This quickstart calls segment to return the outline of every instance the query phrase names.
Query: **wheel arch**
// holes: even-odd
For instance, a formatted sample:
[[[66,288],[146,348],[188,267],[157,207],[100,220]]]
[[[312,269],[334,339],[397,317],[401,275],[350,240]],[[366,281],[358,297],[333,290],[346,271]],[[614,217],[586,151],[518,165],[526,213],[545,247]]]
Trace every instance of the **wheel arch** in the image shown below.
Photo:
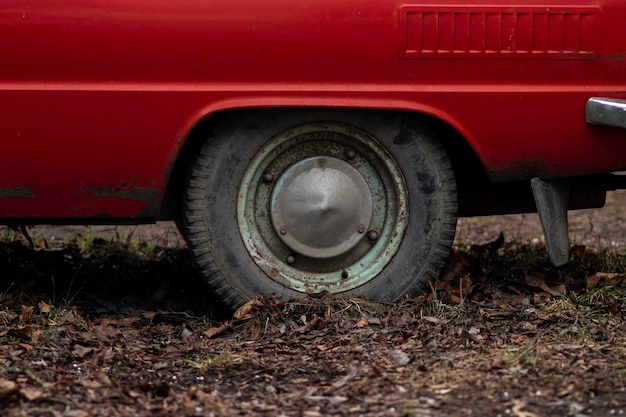
[[[389,108],[347,105],[340,106],[318,105],[282,105],[230,107],[222,108],[200,113],[202,115],[195,118],[196,122],[191,124],[186,135],[182,135],[183,142],[177,153],[173,158],[174,162],[168,177],[160,212],[160,219],[175,220],[180,219],[182,203],[182,195],[189,165],[204,141],[209,135],[212,127],[219,123],[223,118],[232,117],[236,112],[242,117],[252,113],[284,111],[291,109],[305,109],[311,111],[333,109],[350,110],[356,112],[381,112],[410,117],[419,118],[422,125],[433,133],[441,142],[449,156],[456,178],[470,178],[481,181],[488,181],[484,166],[473,145],[474,141],[467,133],[463,133],[459,123],[450,117],[433,109],[423,108],[418,109],[394,106]]]

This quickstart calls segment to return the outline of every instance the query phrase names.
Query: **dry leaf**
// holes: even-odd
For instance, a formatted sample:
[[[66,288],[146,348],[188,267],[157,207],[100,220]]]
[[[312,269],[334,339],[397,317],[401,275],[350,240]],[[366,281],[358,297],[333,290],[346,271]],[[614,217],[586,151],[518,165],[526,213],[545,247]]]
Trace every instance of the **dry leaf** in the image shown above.
[[[32,340],[36,332],[34,327],[30,325],[29,325],[16,329],[10,329],[10,330],[14,335],[27,339]]]
[[[38,359],[38,360],[33,361],[32,360],[31,365],[36,366],[46,367],[50,365],[46,362],[46,361],[42,359]]]
[[[19,343],[19,346],[23,348],[28,352],[31,352],[33,349],[34,348],[33,345],[25,343]]]
[[[323,352],[336,350],[341,346],[335,345],[316,344],[315,343],[315,348]]]
[[[98,372],[96,375],[99,380],[105,385],[110,387],[115,385],[113,383],[107,374],[103,372]]]
[[[31,343],[36,344],[38,341],[41,335],[42,334],[40,330],[35,330],[35,328],[31,326],[27,326],[30,327],[31,327],[32,331],[31,330],[30,335]]]
[[[550,302],[552,300],[552,296],[546,292],[539,292],[534,294],[533,295],[533,304],[538,305],[546,304]]]
[[[464,294],[467,294],[470,290],[473,284],[473,282],[469,275],[465,275],[460,278],[459,286],[461,290]]]
[[[71,410],[69,411],[64,413],[63,415],[67,417],[89,417],[90,415],[89,413],[83,410]]]
[[[129,327],[131,326],[140,320],[140,318],[136,316],[131,316],[133,317],[126,317],[119,320],[119,325]]]
[[[368,320],[364,317],[361,317],[359,321],[356,323],[356,327],[360,328],[363,327],[368,326],[369,324]]]
[[[0,401],[4,401],[8,399],[19,392],[19,390],[16,383],[10,380],[0,379]]]
[[[231,329],[231,324],[229,321],[225,321],[220,324],[220,325],[216,327],[212,327],[203,331],[203,334],[208,338],[213,338],[222,334],[226,332]]]
[[[381,319],[376,317],[369,317],[368,320],[369,324],[372,325],[381,325],[382,323]]]
[[[343,403],[349,400],[347,399],[349,398],[342,396],[305,396],[301,398],[305,400],[305,401],[316,402],[327,402],[332,405],[335,405]]]
[[[96,367],[97,367],[100,362],[104,362],[115,357],[115,352],[111,349],[113,348],[106,346],[108,347],[104,347],[100,348],[97,352],[95,352],[90,361],[91,366]]]
[[[50,312],[51,310],[51,306],[43,301],[42,299],[38,304],[39,310],[42,313],[46,314]]]
[[[523,409],[526,405],[525,403],[519,400],[514,400],[514,404],[511,410],[516,417],[540,417],[536,414],[531,412],[525,411],[523,411]]]
[[[78,384],[85,388],[93,389],[97,389],[102,388],[103,385],[99,382],[94,380],[80,380],[79,379]]]
[[[403,366],[409,363],[410,362],[410,358],[405,352],[398,350],[391,350],[390,355],[394,361],[398,366]]]
[[[306,324],[306,330],[322,330],[325,326],[326,324],[324,320],[320,318],[317,314],[313,314],[313,316],[311,320],[307,323]]]
[[[121,334],[120,330],[117,327],[117,323],[115,320],[113,325],[106,324],[102,324],[92,327],[92,331],[100,341],[109,342],[120,338]]]
[[[248,340],[259,340],[263,335],[263,328],[259,319],[258,318],[252,321],[251,321],[247,327],[248,330],[250,335]]]
[[[237,319],[242,321],[247,320],[254,316],[258,312],[259,308],[263,306],[262,298],[263,297],[259,295],[252,299],[242,306],[234,313],[233,317]]]
[[[452,303],[458,304],[459,305],[463,304],[463,298],[459,297],[452,293],[448,293],[447,295]]]
[[[42,397],[43,396],[43,392],[37,389],[29,387],[25,387],[25,388],[20,389],[20,393],[23,397],[29,401],[33,401],[38,399]]]
[[[438,318],[430,316],[425,316],[421,319],[430,323],[437,324],[438,324],[442,323],[442,320]]]
[[[575,259],[582,259],[586,251],[586,247],[582,245],[574,245],[570,250],[570,252],[571,256]]]
[[[621,286],[626,279],[626,275],[617,273],[609,273],[599,272],[587,278],[587,288],[589,289],[594,288],[598,286],[600,282],[604,282],[607,286]]]
[[[187,339],[192,335],[193,335],[193,331],[189,329],[189,328],[185,326],[182,330],[180,336],[182,340],[186,340]]]
[[[586,278],[586,287],[587,289],[591,289],[597,287],[600,282],[602,278],[596,273]]]
[[[21,314],[20,312],[17,328],[19,329],[23,329],[34,311],[34,307],[32,306],[25,307],[23,304]]]
[[[73,351],[71,352],[73,356],[80,358],[82,358],[88,354],[94,351],[94,348],[91,347],[87,347],[77,344],[74,347]]]
[[[154,319],[157,313],[155,312],[146,312],[142,313],[142,316],[147,319],[150,320]]]
[[[546,284],[543,277],[537,276],[532,276],[526,275],[525,280],[526,284],[533,287],[539,288],[553,296],[559,296],[563,295],[566,291],[565,285],[561,283],[551,287]]]

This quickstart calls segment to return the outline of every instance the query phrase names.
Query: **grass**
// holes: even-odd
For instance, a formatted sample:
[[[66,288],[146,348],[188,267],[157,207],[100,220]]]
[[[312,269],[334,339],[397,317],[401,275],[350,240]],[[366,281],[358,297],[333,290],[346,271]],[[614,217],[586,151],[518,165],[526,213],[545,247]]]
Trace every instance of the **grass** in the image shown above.
[[[5,300],[9,298],[9,295],[11,290],[14,286],[15,285],[12,281],[7,287],[1,290],[0,291],[0,305],[2,305]]]
[[[89,227],[86,235],[79,240],[78,247],[84,252],[88,253],[92,251],[109,251],[121,250],[131,252],[136,252],[141,253],[152,252],[157,249],[157,244],[143,240],[134,239],[136,228],[132,229],[127,233],[121,233],[119,229],[115,226],[112,237],[104,238],[96,236],[92,227]]]
[[[0,227],[0,241],[4,241],[7,242],[16,240],[20,238],[21,237],[21,233],[12,229],[8,227],[4,226],[5,227]]]
[[[228,346],[220,345],[219,344],[213,349],[220,352],[213,354],[208,354],[200,356],[193,360],[190,359],[186,361],[190,366],[203,372],[214,371],[224,371],[230,369],[240,369],[246,366],[253,366],[257,364],[257,361],[248,356],[243,355],[232,352]]]
[[[131,228],[125,231],[120,231],[119,227],[115,226],[106,233],[107,237],[99,232],[97,227],[88,226],[84,235],[81,229],[73,234],[68,234],[61,240],[55,240],[53,244],[45,237],[36,236],[34,242],[34,248],[39,249],[59,248],[76,245],[82,251],[88,253],[95,250],[115,250],[115,249],[139,252],[149,252],[157,249],[159,242],[166,241],[168,232],[164,232],[164,236],[160,237],[156,242],[138,238],[135,235],[138,228],[137,226]],[[26,243],[27,241],[24,235],[19,231],[6,226],[0,226],[0,242],[11,242],[18,241]]]
[[[426,302],[419,310],[419,319],[434,318],[445,321],[463,319],[468,317],[469,309],[463,304],[451,304],[447,302],[442,298],[437,296],[432,296],[427,298]]]

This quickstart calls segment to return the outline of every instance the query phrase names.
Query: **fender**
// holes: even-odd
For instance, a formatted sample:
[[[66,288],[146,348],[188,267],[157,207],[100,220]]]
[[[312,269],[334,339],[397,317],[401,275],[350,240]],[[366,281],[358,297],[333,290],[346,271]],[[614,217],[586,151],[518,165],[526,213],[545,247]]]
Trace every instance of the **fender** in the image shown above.
[[[407,100],[392,99],[385,97],[376,98],[350,97],[341,96],[334,92],[323,96],[323,98],[302,96],[297,96],[292,93],[284,96],[277,95],[269,97],[242,96],[213,102],[199,109],[191,115],[181,129],[169,158],[175,161],[183,147],[195,128],[202,122],[221,112],[260,108],[283,107],[297,107],[342,108],[396,111],[427,115],[435,118],[445,123],[459,133],[477,153],[481,161],[483,160],[478,142],[468,129],[456,118],[451,114],[441,109],[423,103]],[[169,178],[172,167],[168,164],[163,173],[165,178]]]

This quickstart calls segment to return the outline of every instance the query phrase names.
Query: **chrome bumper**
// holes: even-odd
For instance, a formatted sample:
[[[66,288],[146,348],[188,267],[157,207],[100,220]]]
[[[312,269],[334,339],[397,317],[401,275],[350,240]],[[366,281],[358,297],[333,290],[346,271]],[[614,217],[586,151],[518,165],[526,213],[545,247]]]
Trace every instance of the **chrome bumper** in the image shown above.
[[[592,124],[609,126],[621,128],[626,128],[626,100],[597,97],[592,97],[587,101],[586,108],[586,121]]]

